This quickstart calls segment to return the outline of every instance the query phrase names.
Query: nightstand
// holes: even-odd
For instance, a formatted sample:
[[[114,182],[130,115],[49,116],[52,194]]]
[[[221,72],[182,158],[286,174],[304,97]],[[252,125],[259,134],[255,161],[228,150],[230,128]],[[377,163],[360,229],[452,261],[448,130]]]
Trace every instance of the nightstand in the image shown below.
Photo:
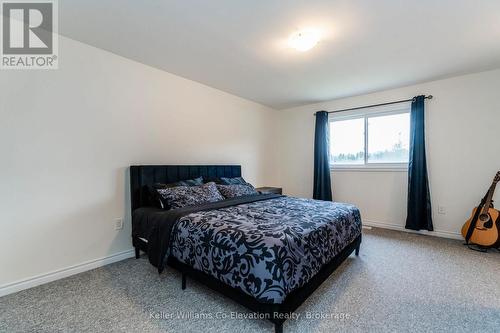
[[[274,193],[277,194],[282,194],[282,188],[276,187],[260,187],[255,189],[262,194]]]

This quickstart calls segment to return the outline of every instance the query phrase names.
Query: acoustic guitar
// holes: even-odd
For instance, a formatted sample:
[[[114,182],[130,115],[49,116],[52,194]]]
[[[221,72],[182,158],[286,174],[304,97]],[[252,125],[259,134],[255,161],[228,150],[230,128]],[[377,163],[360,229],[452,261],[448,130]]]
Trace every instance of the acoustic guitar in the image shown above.
[[[499,221],[500,212],[492,207],[492,198],[497,184],[500,180],[500,170],[494,178],[492,183],[486,195],[479,206],[473,209],[471,217],[466,222],[461,229],[461,233],[468,243],[476,244],[482,247],[496,247],[500,246],[499,234],[500,226],[500,219]],[[470,236],[469,240],[466,236]],[[468,230],[472,227],[472,230]]]

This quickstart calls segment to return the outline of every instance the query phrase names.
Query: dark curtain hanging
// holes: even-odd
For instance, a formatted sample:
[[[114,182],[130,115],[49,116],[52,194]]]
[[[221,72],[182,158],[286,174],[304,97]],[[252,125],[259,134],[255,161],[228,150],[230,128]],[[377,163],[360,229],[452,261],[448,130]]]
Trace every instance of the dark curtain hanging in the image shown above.
[[[415,230],[425,229],[431,231],[433,230],[430,193],[429,190],[427,168],[426,163],[424,113],[424,106],[425,96],[421,95],[414,98],[411,105],[411,112],[410,117],[411,121],[410,136],[409,168],[408,173],[408,199],[406,224],[405,228]]]
[[[316,199],[328,201],[332,201],[331,182],[330,176],[329,153],[329,130],[328,113],[325,111],[316,112],[315,138],[314,149],[314,181],[313,198]]]

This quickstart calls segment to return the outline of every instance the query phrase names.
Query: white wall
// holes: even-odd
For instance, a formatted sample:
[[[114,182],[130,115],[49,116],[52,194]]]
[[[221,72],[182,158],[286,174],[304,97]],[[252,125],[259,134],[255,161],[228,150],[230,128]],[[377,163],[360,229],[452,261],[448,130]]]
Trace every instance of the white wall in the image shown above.
[[[256,185],[280,185],[277,176],[275,124],[279,115],[272,109],[77,42],[60,37],[60,69],[51,71],[0,71],[0,250],[0,288],[14,282],[132,249],[131,247],[127,166],[133,164],[241,164],[245,178]],[[125,217],[125,229],[114,231],[114,218]]]
[[[487,190],[496,171],[500,169],[500,70],[494,70],[360,96],[283,110],[281,119],[280,148],[282,165],[281,178],[286,194],[301,196],[312,197],[314,121],[313,112],[320,110],[331,110],[409,98],[421,94],[432,94],[436,98],[426,102],[426,122],[428,167],[434,216],[434,226],[439,235],[456,236],[473,207]],[[395,228],[402,228],[405,222],[406,210],[407,172],[352,172],[340,171],[333,173],[332,181],[334,200],[354,203],[359,206],[365,222]],[[444,205],[448,211],[445,215],[437,214],[438,205]],[[500,188],[495,197],[500,200]]]
[[[0,293],[15,290],[16,282],[94,260],[128,252],[131,248],[127,166],[134,164],[242,164],[245,177],[256,185],[282,185],[287,194],[308,197],[312,196],[314,112],[394,100],[421,94],[433,94],[436,98],[427,103],[428,160],[436,230],[449,235],[456,234],[473,206],[487,189],[496,170],[500,168],[499,130],[500,126],[500,101],[498,97],[500,70],[486,72],[318,104],[278,111],[74,41],[60,37],[60,69],[53,71],[0,71],[0,245]],[[361,209],[364,221],[403,227],[406,207],[406,172],[336,172],[333,176],[334,200],[356,203]],[[119,217],[125,217],[125,229],[114,231],[113,221]],[[438,203],[447,207],[447,215],[436,215]]]

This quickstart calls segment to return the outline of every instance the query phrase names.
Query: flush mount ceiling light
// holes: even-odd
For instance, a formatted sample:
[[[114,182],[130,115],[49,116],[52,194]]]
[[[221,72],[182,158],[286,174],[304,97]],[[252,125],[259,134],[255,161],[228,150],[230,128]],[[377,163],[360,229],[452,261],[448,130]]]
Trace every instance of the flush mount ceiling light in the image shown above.
[[[309,50],[313,48],[319,42],[320,38],[319,32],[315,30],[311,29],[304,30],[300,30],[295,32],[290,35],[288,42],[289,46],[297,50],[297,51],[304,52]]]

